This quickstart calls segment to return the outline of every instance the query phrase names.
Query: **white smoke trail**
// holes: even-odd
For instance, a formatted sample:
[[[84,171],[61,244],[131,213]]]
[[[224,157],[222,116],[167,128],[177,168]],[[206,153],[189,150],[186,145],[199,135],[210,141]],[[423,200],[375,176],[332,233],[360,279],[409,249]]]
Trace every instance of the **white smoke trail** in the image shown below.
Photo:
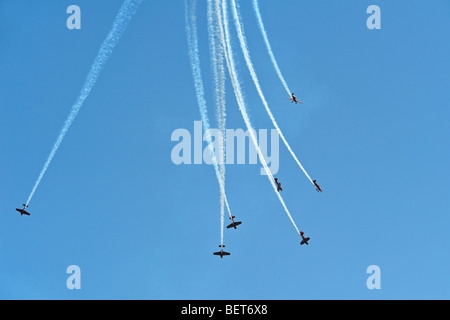
[[[263,22],[259,7],[258,0],[253,0],[253,5],[256,15],[259,26],[259,28],[261,32],[270,57],[273,65],[279,78],[281,81],[288,95],[291,95],[291,92],[283,76],[279,67],[276,59],[272,50],[271,45],[268,38]]]
[[[291,148],[282,132],[277,123],[269,107],[264,95],[261,87],[255,70],[252,62],[246,41],[245,33],[243,24],[240,20],[240,16],[235,0],[231,0],[233,15],[236,28],[241,49],[244,55],[245,60],[258,93],[263,104],[272,122],[279,134],[282,140],[294,159],[297,163],[300,168],[304,173],[313,185],[314,184],[312,179],[304,168],[295,154]]]
[[[49,155],[47,160],[42,169],[38,178],[26,203],[28,205],[46,172],[51,162],[62,142],[66,134],[91,91],[97,80],[105,64],[111,55],[113,50],[129,23],[132,17],[136,12],[143,0],[125,0],[120,9],[119,12],[114,21],[111,29],[107,37],[102,44],[87,77],[77,100],[73,106],[69,115],[65,122],[63,127]]]
[[[225,188],[225,157],[226,151],[225,147],[226,127],[226,116],[225,93],[225,76],[224,61],[223,48],[221,44],[218,40],[220,37],[216,19],[217,13],[215,9],[217,7],[213,4],[213,0],[207,0],[207,12],[208,30],[212,68],[213,70],[215,90],[217,115],[217,120],[220,132],[221,132],[221,138],[219,142],[221,151],[220,154],[219,164],[221,179]],[[224,193],[221,192],[220,203],[220,222],[221,237],[223,240],[224,222],[224,202],[225,200]]]
[[[191,2],[191,11],[189,15],[189,9],[188,0],[185,0],[185,18],[187,35],[187,39],[189,50],[189,54],[192,70],[197,98],[203,126],[208,144],[213,164],[220,187],[220,191],[224,198],[225,204],[230,215],[231,215],[231,210],[230,210],[226,195],[223,181],[222,181],[217,159],[215,152],[213,148],[212,139],[210,132],[210,125],[206,101],[204,95],[204,87],[201,72],[199,51],[198,46],[198,42],[195,11],[196,7],[196,2],[195,0]],[[223,245],[223,233],[221,233],[221,245]]]
[[[243,96],[235,65],[229,32],[227,6],[226,1],[222,0],[217,0],[222,2],[222,13],[220,18],[219,16],[219,23],[221,31],[221,37],[224,44],[226,60],[235,94],[237,102],[253,144],[258,154],[260,160],[265,170],[267,176],[286,213],[291,221],[298,234],[299,230],[288,209],[282,197],[278,191],[272,174],[258,145],[257,139],[255,136],[255,132],[252,126],[246,109],[246,105]]]

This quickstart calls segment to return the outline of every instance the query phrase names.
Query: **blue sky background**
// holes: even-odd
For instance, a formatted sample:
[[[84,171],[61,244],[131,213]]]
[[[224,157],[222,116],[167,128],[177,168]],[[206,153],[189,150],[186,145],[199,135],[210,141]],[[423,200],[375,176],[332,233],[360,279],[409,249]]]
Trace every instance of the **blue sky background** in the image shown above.
[[[261,0],[260,8],[276,57],[290,87],[305,105],[290,104],[269,60],[250,1],[241,1],[241,11],[254,64],[268,101],[284,133],[310,175],[319,182],[325,192],[318,194],[280,143],[280,169],[277,175],[283,184],[283,196],[299,228],[312,238],[308,247],[299,245],[300,240],[258,165],[232,165],[227,167],[227,194],[233,212],[243,223],[238,230],[225,230],[225,243],[232,256],[221,259],[212,255],[220,241],[219,190],[212,165],[173,165],[170,156],[175,143],[169,140],[174,129],[183,128],[193,131],[194,120],[200,120],[187,52],[183,1],[144,1],[115,50],[45,176],[30,205],[31,217],[22,217],[14,212],[27,198],[119,8],[122,1],[68,1],[40,2],[1,0],[0,5],[0,245],[0,299],[450,299],[449,192],[450,47],[447,23],[450,3],[444,0],[422,1],[335,1]],[[252,121],[256,128],[273,128],[261,105],[235,40],[235,48]],[[213,110],[206,24],[206,3],[198,2],[200,49],[213,126]],[[366,28],[366,8],[373,3],[382,9],[382,29],[371,31]],[[82,13],[82,30],[66,29],[66,8],[73,3],[80,6]],[[245,128],[228,83],[228,128]],[[66,289],[66,268],[73,264],[81,266],[82,291]],[[366,268],[374,264],[381,267],[381,290],[366,289]]]

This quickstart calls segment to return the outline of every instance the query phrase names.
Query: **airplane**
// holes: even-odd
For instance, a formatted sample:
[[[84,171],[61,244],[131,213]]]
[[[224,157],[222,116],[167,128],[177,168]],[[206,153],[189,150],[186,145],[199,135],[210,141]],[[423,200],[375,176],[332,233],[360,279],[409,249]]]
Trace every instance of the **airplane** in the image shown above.
[[[292,93],[290,98],[288,97],[289,100],[292,100],[290,101],[297,103],[295,104],[299,103],[303,104],[303,102],[297,100],[297,99],[294,94],[295,93]]]
[[[322,192],[322,190],[318,184],[317,185],[316,180],[313,180],[314,185],[316,186],[316,190],[319,192]]]
[[[223,245],[219,245],[220,248],[221,246],[221,251],[217,252],[214,252],[213,255],[218,255],[222,258],[224,257],[222,256],[230,255],[230,253],[226,252],[223,251],[223,247],[226,247]]]
[[[16,207],[16,211],[20,212],[22,216],[23,215],[25,215],[23,214],[30,216],[30,215],[31,214],[24,209],[28,207],[28,205],[24,204],[23,203],[24,208],[22,209],[17,209]]]
[[[282,183],[278,182],[278,178],[274,178],[275,182],[277,186],[277,191],[280,192],[278,191],[283,191],[282,187],[281,189],[281,184]]]
[[[237,222],[234,221],[235,216],[230,216],[232,217],[228,218],[232,220],[232,223],[227,226],[227,228],[232,228],[233,226],[236,230],[238,228],[236,227],[242,223],[242,222],[239,221]]]
[[[308,242],[310,239],[310,237],[305,238],[304,236],[304,232],[300,231],[300,234],[302,238],[301,244],[302,246],[304,244],[309,245]]]

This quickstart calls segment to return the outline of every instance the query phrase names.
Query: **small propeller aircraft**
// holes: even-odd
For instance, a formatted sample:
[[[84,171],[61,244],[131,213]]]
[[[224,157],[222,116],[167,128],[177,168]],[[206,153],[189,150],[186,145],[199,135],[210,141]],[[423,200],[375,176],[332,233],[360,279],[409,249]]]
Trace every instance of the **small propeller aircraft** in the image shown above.
[[[314,186],[315,184],[316,189],[318,192],[322,192],[322,190],[318,184],[317,185],[316,180],[313,180]]]
[[[281,189],[281,184],[282,183],[278,182],[278,178],[274,178],[274,180],[277,186],[277,191],[280,192],[278,191],[283,191],[282,187]]]
[[[222,245],[219,245],[219,246],[221,249],[222,250],[218,252],[214,252],[213,255],[218,255],[222,258],[224,257],[222,256],[230,255],[230,253],[223,251],[223,248],[226,246]]]
[[[301,244],[302,246],[304,244],[309,245],[308,242],[310,239],[310,237],[305,238],[304,236],[304,232],[300,231],[300,234],[302,238]]]
[[[235,216],[230,216],[232,217],[228,218],[232,220],[232,223],[227,226],[227,228],[232,228],[233,226],[236,230],[238,228],[236,227],[242,223],[242,222],[239,221],[237,222],[234,221]]]
[[[295,104],[299,103],[303,104],[303,102],[297,100],[297,99],[294,94],[295,93],[292,93],[290,98],[288,97],[289,100],[292,100],[290,101],[297,103]]]
[[[20,212],[21,215],[26,215],[30,216],[30,213],[25,210],[28,206],[29,205],[23,204],[24,208],[23,206],[23,209],[17,209],[16,207],[16,211]]]

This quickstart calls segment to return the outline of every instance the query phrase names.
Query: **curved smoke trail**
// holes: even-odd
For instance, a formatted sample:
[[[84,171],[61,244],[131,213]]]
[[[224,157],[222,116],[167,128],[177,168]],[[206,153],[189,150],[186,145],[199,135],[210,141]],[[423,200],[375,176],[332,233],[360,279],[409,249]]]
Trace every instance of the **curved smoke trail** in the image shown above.
[[[246,109],[246,105],[243,96],[235,65],[231,43],[228,24],[228,17],[226,1],[224,0],[217,0],[222,2],[222,13],[220,18],[219,16],[219,23],[221,31],[221,37],[224,44],[227,64],[232,82],[237,102],[245,123],[249,132],[250,137],[257,152],[260,160],[265,170],[267,176],[285,211],[297,232],[299,234],[299,230],[288,209],[282,197],[278,191],[272,174],[258,145],[257,139],[255,136],[255,132],[252,126]]]
[[[276,59],[273,52],[266,32],[263,22],[259,7],[258,0],[253,0],[253,5],[256,15],[259,27],[260,30],[264,39],[264,41],[273,65],[279,78],[281,81],[288,95],[291,95],[291,92],[283,76],[279,67]]]
[[[65,136],[96,82],[105,64],[111,55],[114,48],[117,44],[133,16],[136,12],[143,0],[125,0],[120,9],[118,14],[114,20],[112,28],[107,37],[102,44],[87,77],[77,100],[73,106],[69,115],[65,122],[63,127],[49,155],[47,160],[42,169],[38,178],[26,203],[27,206],[32,198],[62,142]]]
[[[261,100],[272,122],[279,134],[282,140],[292,156],[311,183],[314,184],[312,179],[304,168],[295,154],[291,148],[282,132],[277,123],[269,107],[264,95],[261,87],[255,70],[252,62],[246,41],[244,29],[243,24],[240,20],[240,16],[235,0],[231,0],[233,15],[236,28],[241,49],[244,55],[245,60],[253,81],[257,90]]]
[[[213,164],[220,187],[220,191],[223,196],[225,204],[230,215],[232,214],[227,200],[223,181],[222,181],[219,167],[215,152],[213,148],[212,139],[210,132],[210,125],[206,101],[204,95],[204,87],[201,72],[197,33],[195,12],[196,6],[196,1],[192,1],[191,6],[190,15],[189,10],[188,0],[185,0],[185,18],[187,35],[187,39],[189,50],[189,54],[192,70],[197,98],[198,103],[203,126],[208,144]],[[223,233],[221,233],[221,245],[223,245]]]

